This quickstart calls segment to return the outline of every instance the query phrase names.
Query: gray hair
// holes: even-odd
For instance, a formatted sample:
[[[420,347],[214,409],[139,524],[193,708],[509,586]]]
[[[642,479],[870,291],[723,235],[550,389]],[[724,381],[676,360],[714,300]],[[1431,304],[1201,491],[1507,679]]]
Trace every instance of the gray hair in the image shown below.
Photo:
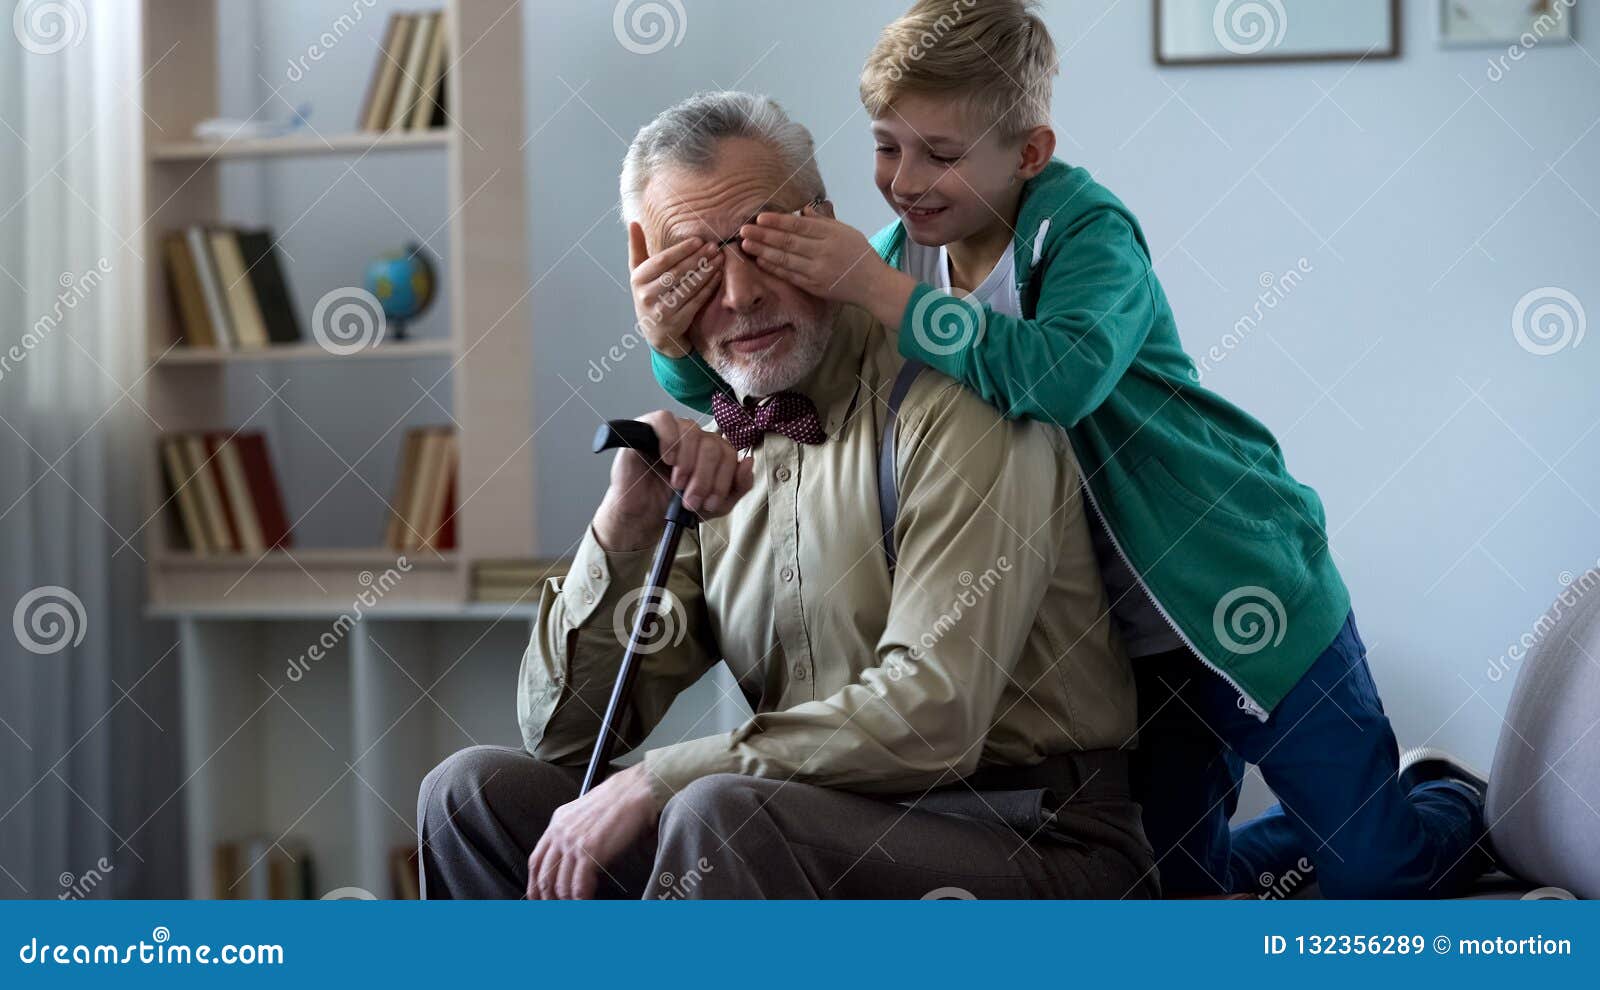
[[[751,138],[764,141],[775,150],[792,173],[792,179],[811,196],[825,195],[824,184],[814,159],[813,140],[807,128],[791,119],[778,103],[765,96],[736,91],[699,93],[664,111],[638,131],[627,152],[621,174],[621,207],[624,224],[640,219],[643,193],[653,175],[662,168],[704,169],[712,165],[718,142],[727,138]]]

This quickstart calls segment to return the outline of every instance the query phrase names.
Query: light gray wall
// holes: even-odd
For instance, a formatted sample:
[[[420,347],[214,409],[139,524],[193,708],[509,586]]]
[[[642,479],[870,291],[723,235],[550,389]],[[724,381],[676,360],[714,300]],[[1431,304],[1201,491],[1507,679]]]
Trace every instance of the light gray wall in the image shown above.
[[[1512,312],[1530,290],[1561,286],[1600,313],[1600,62],[1581,46],[1544,45],[1491,82],[1488,49],[1440,50],[1433,37],[1434,2],[1407,2],[1400,61],[1264,67],[1157,69],[1150,54],[1151,4],[1137,0],[1054,0],[1046,15],[1063,53],[1055,115],[1064,157],[1090,168],[1140,215],[1191,353],[1223,348],[1206,382],[1252,411],[1280,435],[1292,471],[1322,492],[1340,560],[1401,742],[1451,746],[1487,765],[1511,682],[1487,671],[1561,590],[1559,574],[1584,570],[1600,555],[1600,452],[1594,342],[1540,358],[1517,345]],[[879,27],[902,9],[901,0],[832,0],[810,4],[687,0],[681,43],[648,56],[627,52],[613,33],[613,3],[532,0],[524,5],[529,176],[541,544],[560,553],[576,539],[604,485],[605,464],[585,447],[599,416],[635,414],[659,403],[643,350],[634,350],[594,384],[587,373],[631,328],[623,231],[615,214],[617,166],[628,138],[660,107],[697,89],[735,86],[774,93],[817,134],[820,164],[843,218],[870,229],[889,219],[869,181],[871,145],[855,93],[856,72]],[[303,308],[363,258],[401,236],[387,210],[364,208],[362,183],[346,181],[293,245],[317,271],[297,277]],[[335,125],[354,115],[372,44],[348,42],[287,96],[313,99]],[[260,74],[273,82],[328,17],[326,4],[278,3],[261,39]],[[265,193],[285,228],[327,184],[326,167],[275,166]],[[437,211],[434,175],[373,169],[372,184],[425,219]],[[1281,276],[1304,260],[1310,272],[1236,347],[1223,338],[1257,306],[1263,272]],[[333,401],[353,443],[377,421],[347,388]],[[389,485],[392,450],[374,480]],[[301,401],[319,401],[307,380]]]

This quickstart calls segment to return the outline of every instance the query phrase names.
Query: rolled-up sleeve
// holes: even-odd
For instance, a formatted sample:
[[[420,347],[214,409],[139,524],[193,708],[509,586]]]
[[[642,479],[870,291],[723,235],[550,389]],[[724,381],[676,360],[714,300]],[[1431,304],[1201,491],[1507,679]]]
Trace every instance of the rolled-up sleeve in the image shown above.
[[[654,550],[606,552],[590,530],[581,542],[566,577],[550,579],[543,588],[535,629],[521,661],[516,709],[524,745],[529,754],[558,765],[584,764],[592,751],[642,597]],[[675,697],[714,663],[714,651],[709,649],[698,545],[692,532],[681,541],[669,581],[665,610],[652,621],[642,650],[630,708],[620,728],[619,754],[636,745],[663,716]]]
[[[902,504],[896,527],[898,565],[886,627],[869,662],[855,681],[826,698],[755,716],[731,732],[652,750],[645,757],[659,795],[671,795],[699,776],[727,772],[798,781],[866,793],[907,791],[950,782],[975,770],[1003,692],[1020,656],[1059,558],[1062,533],[1082,507],[1062,505],[1076,492],[1076,463],[1046,427],[1030,422],[1003,421],[958,385],[929,376],[917,388],[930,390],[915,408],[909,399],[896,450]]]

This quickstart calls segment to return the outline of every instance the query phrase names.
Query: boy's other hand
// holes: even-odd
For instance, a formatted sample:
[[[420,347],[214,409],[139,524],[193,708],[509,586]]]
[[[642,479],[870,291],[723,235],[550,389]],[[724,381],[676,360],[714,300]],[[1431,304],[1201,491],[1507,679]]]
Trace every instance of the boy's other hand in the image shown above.
[[[714,245],[707,245],[698,238],[689,238],[665,249],[653,256],[649,255],[643,228],[637,222],[629,224],[630,284],[639,326],[653,350],[669,357],[683,357],[692,350],[687,338],[693,320],[720,282],[723,269],[723,253]]]
[[[760,268],[818,297],[864,307],[892,330],[898,328],[916,281],[886,264],[874,250],[866,237],[853,227],[808,207],[803,215],[765,212],[739,230],[744,252],[754,258]]]

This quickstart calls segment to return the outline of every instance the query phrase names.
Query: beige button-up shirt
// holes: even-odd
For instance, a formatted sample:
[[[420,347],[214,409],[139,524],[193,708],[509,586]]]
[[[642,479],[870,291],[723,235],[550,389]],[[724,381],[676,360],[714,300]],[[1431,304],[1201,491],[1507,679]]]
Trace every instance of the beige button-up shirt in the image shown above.
[[[703,775],[731,772],[874,793],[910,792],[953,782],[986,764],[1030,765],[1056,753],[1123,746],[1135,732],[1132,671],[1111,627],[1082,499],[1077,465],[1063,432],[1035,422],[1010,422],[945,376],[925,370],[902,404],[896,454],[900,493],[897,573],[891,583],[881,539],[875,470],[888,393],[901,361],[892,335],[862,310],[844,308],[820,366],[796,389],[815,401],[829,440],[806,446],[770,433],[754,448],[755,488],[727,515],[684,535],[669,583],[671,610],[644,649],[625,740],[636,745],[660,719],[674,698],[719,659],[726,660],[756,714],[736,730],[649,750],[644,761],[662,801]],[[592,750],[654,549],[607,553],[590,530],[565,578],[548,582],[519,677],[518,714],[527,751],[554,764],[581,765]]]

